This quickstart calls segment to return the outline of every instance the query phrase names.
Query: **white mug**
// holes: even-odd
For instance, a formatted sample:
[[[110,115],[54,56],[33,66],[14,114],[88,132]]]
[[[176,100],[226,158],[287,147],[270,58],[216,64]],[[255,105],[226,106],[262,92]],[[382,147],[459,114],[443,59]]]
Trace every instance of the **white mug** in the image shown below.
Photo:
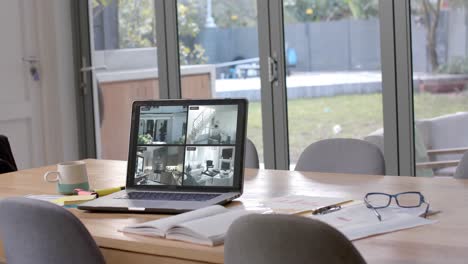
[[[80,189],[89,190],[89,185],[87,172],[86,167],[86,163],[82,161],[72,161],[70,162],[59,163],[57,166],[57,171],[49,171],[44,174],[44,180],[47,182],[57,182],[57,189],[59,193],[64,194],[73,194],[74,189]],[[52,178],[48,176],[55,176]]]

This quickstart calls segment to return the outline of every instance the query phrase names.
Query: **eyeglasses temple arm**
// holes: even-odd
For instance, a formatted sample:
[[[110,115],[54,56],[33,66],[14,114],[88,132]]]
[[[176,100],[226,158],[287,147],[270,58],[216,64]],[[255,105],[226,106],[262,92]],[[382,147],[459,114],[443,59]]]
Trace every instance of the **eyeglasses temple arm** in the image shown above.
[[[379,221],[382,221],[381,216],[377,211],[377,208],[376,210],[373,206],[372,208]]]
[[[380,222],[381,220],[382,222],[381,215],[376,211],[378,210],[374,208],[367,200],[368,199],[364,199],[364,201],[367,207],[372,209],[374,213]]]
[[[430,207],[429,203],[425,202],[423,202],[427,204],[427,206],[424,214],[424,218],[427,218],[427,215],[429,211],[429,207]]]

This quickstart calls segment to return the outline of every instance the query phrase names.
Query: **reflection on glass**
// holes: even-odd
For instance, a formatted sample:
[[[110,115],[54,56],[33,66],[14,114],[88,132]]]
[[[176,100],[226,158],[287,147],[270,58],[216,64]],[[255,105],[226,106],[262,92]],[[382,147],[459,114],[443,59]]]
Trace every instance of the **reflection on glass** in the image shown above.
[[[414,92],[415,134],[415,144],[416,176],[453,176],[456,168],[453,162],[448,162],[459,160],[464,150],[468,145],[468,98],[466,88],[468,77],[468,2],[453,0],[436,1],[422,0],[411,0],[412,25],[413,81]]]
[[[257,14],[257,0],[241,0],[237,1],[227,0],[178,0],[178,25],[182,94],[182,98],[234,98],[243,97],[249,100],[247,137],[253,141],[259,153],[260,162],[263,162],[263,152],[260,86],[260,73],[258,43]]]
[[[352,138],[365,139],[376,144],[383,150],[383,130],[382,93],[380,47],[380,36],[377,0],[345,1],[321,1],[287,0],[283,5],[285,24],[285,48],[287,79],[290,167],[294,170],[295,164],[303,150],[311,143],[328,138]]]

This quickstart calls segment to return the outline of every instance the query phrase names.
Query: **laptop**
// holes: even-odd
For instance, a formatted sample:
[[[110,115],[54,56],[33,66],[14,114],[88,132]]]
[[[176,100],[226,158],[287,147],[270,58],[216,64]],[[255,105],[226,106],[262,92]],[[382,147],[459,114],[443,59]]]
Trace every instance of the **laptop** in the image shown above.
[[[243,190],[244,150],[248,102],[244,99],[215,99],[211,100],[175,100],[137,101],[133,103],[132,113],[126,189],[79,205],[78,209],[96,211],[175,213],[184,212],[216,204],[225,204],[240,196]]]

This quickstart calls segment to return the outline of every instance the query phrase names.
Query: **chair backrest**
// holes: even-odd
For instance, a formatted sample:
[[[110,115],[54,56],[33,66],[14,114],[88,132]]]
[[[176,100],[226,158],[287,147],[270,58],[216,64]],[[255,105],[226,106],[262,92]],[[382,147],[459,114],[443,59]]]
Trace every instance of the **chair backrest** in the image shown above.
[[[385,164],[383,156],[379,148],[375,145],[366,141],[357,139],[348,139],[338,138],[336,139],[328,139],[316,142],[308,146],[301,154],[295,168],[296,171],[313,171],[318,172],[341,173],[367,174],[376,175],[385,175]]]
[[[254,168],[258,169],[259,167],[259,159],[256,147],[250,139],[246,139],[245,144],[245,148],[246,148],[245,152],[244,163],[244,167],[247,168]]]
[[[25,264],[30,263],[43,264],[74,263],[100,264],[105,263],[104,259],[97,245],[83,224],[72,213],[61,207],[48,202],[19,197],[21,198],[8,198],[0,201],[0,234],[5,250],[7,263],[12,264]]]
[[[454,177],[457,178],[459,178],[468,179],[468,152],[465,152],[460,161],[458,166],[457,167]]]
[[[468,147],[468,137],[466,136],[468,133],[468,112],[459,112],[457,113],[451,114],[428,119],[420,120],[415,123],[419,126],[424,139],[427,149],[444,149],[451,148]],[[456,160],[460,159],[462,155],[458,154],[440,154],[433,157],[433,161]]]
[[[327,224],[317,220],[297,216],[279,215],[248,215],[238,219],[233,223],[228,232],[225,240],[224,259],[225,264],[244,264],[248,263],[263,264],[302,263],[324,263],[331,264],[346,263],[350,264],[365,263],[364,259],[353,245],[345,236],[335,229]]]
[[[0,135],[0,174],[2,173],[6,173],[10,172],[17,171],[17,166],[11,149],[10,144],[7,137],[3,135]]]

